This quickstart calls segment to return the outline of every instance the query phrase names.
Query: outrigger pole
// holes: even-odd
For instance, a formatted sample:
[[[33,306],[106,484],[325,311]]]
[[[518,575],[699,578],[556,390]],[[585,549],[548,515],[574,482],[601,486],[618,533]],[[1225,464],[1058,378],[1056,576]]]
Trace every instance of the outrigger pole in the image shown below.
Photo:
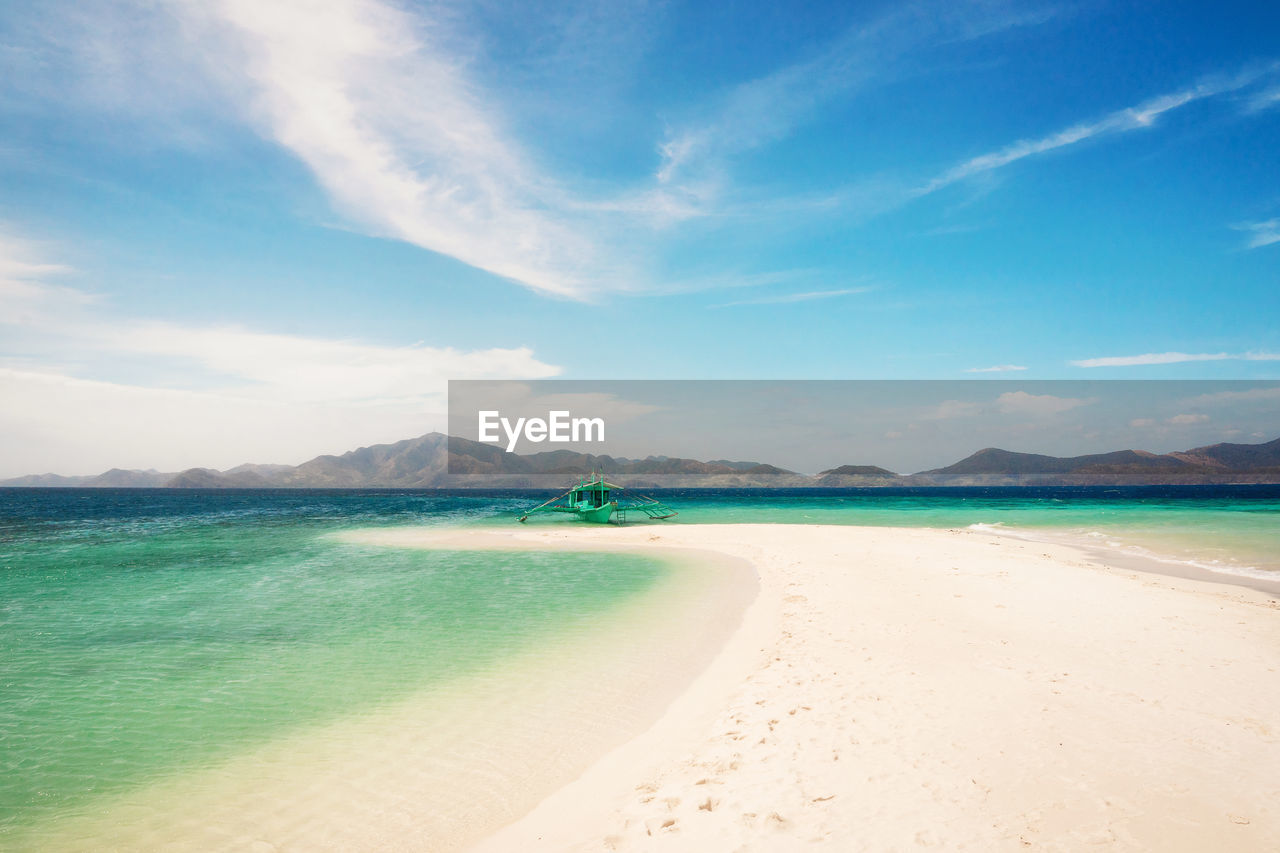
[[[542,509],[555,501],[567,496],[572,490],[572,488],[565,492],[552,498],[540,505],[524,512],[517,520],[522,523],[526,521],[529,515]]]

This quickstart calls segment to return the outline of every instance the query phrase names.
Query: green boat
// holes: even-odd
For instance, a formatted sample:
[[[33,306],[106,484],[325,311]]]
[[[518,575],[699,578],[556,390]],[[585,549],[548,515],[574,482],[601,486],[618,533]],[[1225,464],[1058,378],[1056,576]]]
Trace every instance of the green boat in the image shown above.
[[[659,501],[650,497],[641,496],[627,503],[621,503],[614,495],[624,489],[620,486],[606,482],[601,474],[594,473],[581,479],[564,493],[521,514],[517,520],[524,523],[532,514],[544,512],[571,513],[586,521],[596,523],[626,523],[628,513],[639,514],[652,519],[663,519],[675,516],[677,512]]]

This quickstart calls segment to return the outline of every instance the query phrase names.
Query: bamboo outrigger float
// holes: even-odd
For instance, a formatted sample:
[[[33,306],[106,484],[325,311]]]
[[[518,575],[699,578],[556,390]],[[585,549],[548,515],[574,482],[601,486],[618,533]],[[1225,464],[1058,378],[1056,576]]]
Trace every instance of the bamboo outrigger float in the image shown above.
[[[625,523],[628,512],[641,513],[650,519],[664,519],[674,517],[678,512],[652,497],[641,496],[626,505],[611,497],[612,492],[621,491],[622,487],[606,482],[601,474],[594,473],[582,478],[566,492],[521,514],[517,520],[524,523],[530,515],[542,512],[573,513],[585,521],[597,523]]]

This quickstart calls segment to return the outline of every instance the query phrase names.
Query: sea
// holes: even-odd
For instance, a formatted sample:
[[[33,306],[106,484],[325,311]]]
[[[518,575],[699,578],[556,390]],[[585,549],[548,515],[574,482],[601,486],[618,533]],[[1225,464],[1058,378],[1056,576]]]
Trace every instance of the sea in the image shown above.
[[[317,797],[313,781],[348,751],[370,756],[367,772],[402,772],[405,791],[422,783],[456,799],[449,839],[483,832],[487,818],[466,813],[478,793],[515,785],[533,798],[560,777],[539,777],[545,765],[571,778],[586,758],[647,724],[665,700],[657,686],[677,644],[716,645],[721,635],[682,636],[679,627],[716,621],[689,617],[725,603],[716,579],[689,582],[675,560],[619,554],[378,548],[343,535],[351,531],[412,526],[482,531],[512,527],[517,513],[551,495],[505,491],[0,489],[0,850],[145,848],[180,837],[197,818],[181,810],[242,809],[274,785],[298,798]],[[851,490],[669,490],[656,494],[680,512],[673,520],[641,524],[824,524],[981,529],[1003,535],[1087,546],[1096,551],[1212,572],[1231,582],[1280,581],[1280,487],[1276,486],[1190,486],[1186,487],[956,488]],[[557,746],[554,761],[531,754],[517,778],[495,779],[496,752],[534,740],[546,720],[569,713],[583,733],[580,756]],[[648,674],[596,708],[590,698],[620,670]],[[187,849],[246,849],[255,838],[192,835]],[[386,724],[420,733],[404,741],[374,746],[360,738]],[[419,796],[369,807],[405,820]],[[447,753],[432,781],[417,778],[424,757]],[[355,797],[371,786],[345,783],[324,796]],[[535,526],[581,523],[558,516],[530,519]],[[266,789],[231,790],[247,775]],[[151,828],[122,842],[131,821]],[[351,846],[371,846],[376,839],[351,837]],[[634,714],[619,720],[619,702]]]

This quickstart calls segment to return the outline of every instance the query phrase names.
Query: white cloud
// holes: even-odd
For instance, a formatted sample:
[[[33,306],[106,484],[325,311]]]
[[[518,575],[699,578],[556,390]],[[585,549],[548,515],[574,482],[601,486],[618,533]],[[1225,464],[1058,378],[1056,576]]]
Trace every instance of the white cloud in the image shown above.
[[[54,369],[34,370],[0,366],[0,396],[6,401],[0,416],[0,477],[40,472],[85,473],[116,467],[179,469],[194,466],[224,467],[248,461],[297,463],[320,453],[339,452],[372,443],[394,441],[445,428],[445,392],[448,380],[555,376],[560,369],[537,360],[527,348],[462,351],[422,346],[393,347],[229,329],[141,323],[89,342],[99,359],[108,363],[133,353],[165,366],[190,364],[179,373],[186,387],[158,387],[137,382],[88,380]]]
[[[993,14],[985,27],[950,16],[948,10],[903,7],[866,26],[850,28],[817,55],[732,89],[720,105],[710,110],[711,119],[669,134],[659,148],[661,160],[655,176],[661,187],[691,186],[690,180],[722,175],[725,161],[734,155],[783,139],[826,102],[903,73],[906,57],[936,41],[961,40],[1048,19],[1052,13],[1030,13],[1022,17]],[[915,187],[878,180],[866,187],[829,191],[814,209],[833,207],[862,216],[878,215],[967,179],[988,175],[1014,163],[1098,138],[1154,127],[1162,116],[1192,104],[1245,89],[1280,72],[1280,63],[1254,65],[1236,73],[1207,76],[1190,86],[1113,111],[1091,121],[1080,122],[1041,137],[1024,139],[958,163]],[[704,193],[698,204],[683,205],[682,212],[691,216],[714,208]],[[756,206],[764,211],[795,207],[794,199],[774,200]],[[1266,245],[1278,238],[1273,227],[1254,236],[1251,246]]]
[[[235,388],[237,394],[283,401],[339,404],[409,399],[442,392],[447,379],[520,378],[546,378],[559,374],[560,368],[538,361],[528,347],[463,350],[422,345],[390,346],[354,341],[277,334],[233,326],[206,326],[106,317],[100,314],[18,313],[7,310],[12,301],[0,287],[0,325],[20,325],[47,338],[53,350],[72,340],[79,353],[91,353],[96,360],[138,355],[182,372],[189,386]],[[33,283],[21,294],[27,303],[80,303],[72,288],[47,288]]]
[[[115,352],[128,352],[189,361],[215,375],[227,377],[243,394],[295,401],[324,402],[409,400],[441,392],[447,379],[507,378],[512,377],[542,378],[556,375],[560,369],[538,362],[528,348],[461,351],[420,345],[395,347],[348,341],[273,334],[232,327],[194,327],[175,324],[143,323],[103,335],[103,346]]]
[[[445,390],[449,379],[548,378],[561,370],[540,360],[526,347],[462,350],[418,344],[398,346],[280,334],[228,326],[204,326],[113,316],[106,305],[70,287],[45,284],[38,277],[63,272],[62,266],[38,262],[28,247],[10,238],[0,241],[0,323],[9,345],[0,358],[0,477],[53,470],[64,473],[93,472],[116,466],[174,468],[207,465],[223,467],[245,461],[298,462],[322,452],[340,451],[375,442],[393,441],[444,428]],[[15,343],[21,335],[23,359],[15,358]],[[160,376],[160,382],[138,379],[138,373]]]
[[[1204,361],[1224,360],[1230,358],[1229,354],[1225,353],[1207,354],[1191,354],[1179,352],[1166,352],[1162,353],[1150,353],[1130,356],[1105,357],[1076,360],[1069,362],[1073,366],[1089,368],[1099,367],[1149,365]]]
[[[142,150],[177,145],[198,150],[226,141],[228,122],[245,122],[306,164],[347,224],[365,233],[406,241],[551,294],[584,298],[590,285],[627,285],[611,254],[598,253],[598,219],[577,211],[575,199],[514,140],[493,100],[471,77],[474,49],[450,28],[463,16],[441,4],[409,4],[388,0],[103,0],[94,3],[52,2],[33,10],[10,35],[0,93],[37,109],[97,118],[90,126],[113,144]]]
[[[750,305],[787,304],[828,299],[844,296],[865,293],[875,289],[870,286],[851,288],[781,294],[725,303],[712,307],[726,307]]]
[[[372,233],[403,240],[552,294],[580,298],[604,270],[587,221],[570,215],[575,201],[532,161],[504,128],[501,118],[467,76],[467,59],[451,47],[440,10],[420,8],[413,13],[381,0],[287,0],[265,3],[254,0],[227,0],[215,5],[188,3],[181,7],[189,24],[209,33],[207,49],[244,71],[240,83],[247,89],[255,123],[270,137],[305,162],[341,211]]]
[[[1023,371],[1028,369],[1027,367],[1013,364],[1006,364],[980,368],[968,368],[963,372],[974,373],[1006,372],[1019,371]]]
[[[690,158],[702,144],[704,132],[691,132],[677,138],[667,140],[659,145],[659,152],[661,156],[661,164],[655,175],[660,184],[666,184],[670,182],[676,173]]]
[[[1192,354],[1174,351],[1161,353],[1149,353],[1131,356],[1102,357],[1078,360],[1069,362],[1072,366],[1088,368],[1126,366],[1158,365],[1191,362],[1219,361],[1228,360],[1267,361],[1280,360],[1280,354],[1265,352],[1234,353],[1206,353]]]
[[[983,8],[960,4],[928,3],[903,5],[870,20],[860,20],[837,34],[819,51],[771,73],[733,87],[715,104],[701,107],[697,121],[672,131],[658,147],[660,162],[654,177],[666,186],[691,173],[714,172],[725,158],[770,144],[790,135],[798,125],[810,120],[826,102],[847,96],[875,82],[889,81],[910,72],[903,60],[918,50],[942,44],[973,40],[1010,29],[1041,24],[1055,14],[1049,7],[1011,11],[997,4]]]
[[[39,248],[33,244],[7,233],[0,232],[0,281],[6,284],[34,280],[39,281],[51,275],[59,275],[72,271],[69,267],[61,264],[49,263],[39,259]]]
[[[1161,115],[1192,103],[1247,87],[1263,76],[1276,70],[1276,65],[1249,69],[1231,77],[1208,78],[1186,89],[1152,98],[1137,105],[1117,110],[1091,122],[1079,123],[1040,138],[1020,140],[998,150],[974,157],[947,170],[915,190],[914,195],[919,196],[930,194],[967,178],[994,171],[1021,160],[1077,144],[1096,137],[1149,128]]]
[[[603,289],[655,289],[662,285],[646,276],[646,259],[661,253],[662,228],[694,218],[814,215],[874,216],[953,182],[1095,136],[1149,126],[1170,110],[1248,85],[1275,71],[1274,65],[1201,83],[1038,139],[1025,140],[956,165],[916,188],[886,176],[865,176],[848,187],[790,199],[733,191],[727,160],[787,137],[832,101],[921,71],[920,57],[937,47],[1044,22],[1055,15],[1053,7],[1018,8],[1018,4],[907,4],[838,32],[819,50],[691,108],[687,121],[673,120],[650,179],[593,183],[554,170],[519,138],[518,109],[499,109],[504,90],[485,90],[483,56],[461,24],[468,16],[447,4],[409,4],[391,0],[168,0],[158,13],[150,0],[108,0],[103,4],[70,4],[40,18],[45,43],[18,46],[26,59],[13,78],[47,78],[28,92],[37,103],[79,87],[78,103],[129,117],[140,143],[154,146],[171,137],[153,132],[160,123],[174,136],[204,133],[233,110],[244,111],[258,132],[304,162],[349,224],[366,233],[402,240],[554,295],[584,299]],[[626,19],[590,10],[604,45]],[[563,51],[539,49],[529,61],[557,66],[577,61]]]
[[[1187,425],[1208,422],[1210,419],[1208,415],[1201,413],[1185,413],[1173,416],[1168,419],[1168,423],[1176,425]]]
[[[996,400],[996,404],[1000,411],[1006,414],[1018,414],[1042,416],[1056,415],[1078,407],[1095,403],[1094,399],[1067,398],[1050,395],[1035,395],[1022,391],[1002,393]]]
[[[41,320],[75,311],[96,301],[95,296],[73,288],[48,283],[45,279],[73,272],[68,266],[40,261],[41,247],[0,230],[0,322],[8,325],[33,324]]]
[[[426,393],[419,398],[366,409],[238,394],[233,391],[200,391],[151,387],[79,378],[58,373],[0,367],[0,395],[7,403],[0,410],[0,478],[32,473],[94,474],[112,467],[177,470],[198,466],[225,468],[244,462],[298,463],[322,453],[342,452],[359,446],[411,437],[444,426],[444,398]]]
[[[1280,86],[1274,86],[1256,94],[1249,99],[1246,108],[1246,112],[1256,112],[1268,109],[1280,104]]]
[[[1251,249],[1258,248],[1280,242],[1280,219],[1275,218],[1268,220],[1241,224],[1233,226],[1236,230],[1250,232],[1251,235],[1246,243],[1246,247]]]
[[[1130,421],[1129,426],[1137,428],[1144,428],[1154,426],[1156,422],[1154,419],[1148,418],[1137,418]]]

